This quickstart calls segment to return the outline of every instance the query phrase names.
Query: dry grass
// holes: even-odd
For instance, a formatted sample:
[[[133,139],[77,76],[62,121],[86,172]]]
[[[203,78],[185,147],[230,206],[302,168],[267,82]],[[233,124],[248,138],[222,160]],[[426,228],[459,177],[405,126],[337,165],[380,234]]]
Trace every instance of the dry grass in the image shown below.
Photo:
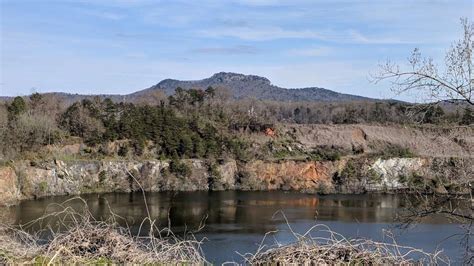
[[[79,200],[84,203],[84,207],[81,211],[65,206],[67,202],[54,207],[61,210],[45,214],[44,216],[26,225],[16,228],[5,226],[0,226],[0,264],[6,263],[11,264],[23,263],[32,264],[72,264],[123,263],[146,264],[202,264],[206,262],[200,248],[200,243],[191,234],[183,238],[179,238],[172,234],[169,228],[159,230],[150,219],[146,218],[141,224],[151,227],[146,236],[140,236],[140,233],[133,235],[128,227],[120,227],[116,220],[121,218],[112,213],[111,218],[106,221],[97,221],[88,210],[87,203],[78,197],[71,200]],[[26,233],[27,228],[34,224],[42,224],[42,228],[47,228],[48,239],[40,237],[45,231],[33,234]]]
[[[276,232],[271,232],[267,233],[256,253],[252,254],[249,253],[242,256],[248,264],[255,265],[367,265],[401,265],[450,264],[449,260],[439,252],[431,254],[415,248],[398,245],[393,237],[388,236],[392,239],[392,243],[383,243],[365,239],[348,239],[337,233],[332,231],[325,225],[319,224],[312,227],[303,234],[299,234],[293,231],[290,225],[287,223],[290,232],[296,240],[290,244],[281,244],[276,241],[271,247],[263,244],[266,238]],[[417,260],[411,259],[413,256],[417,256]],[[285,220],[287,218],[282,214]]]
[[[186,239],[175,237],[168,228],[158,230],[152,221],[145,219],[142,224],[149,223],[152,228],[146,236],[132,235],[130,228],[118,226],[117,219],[122,219],[112,212],[112,217],[106,221],[95,220],[88,210],[86,203],[80,198],[75,198],[53,207],[62,210],[48,213],[39,219],[18,228],[0,226],[0,264],[119,264],[206,264],[198,241],[191,235]],[[404,265],[449,264],[449,260],[439,252],[431,254],[415,248],[398,245],[392,236],[392,243],[383,243],[365,239],[348,239],[337,233],[332,231],[325,225],[317,224],[303,234],[295,233],[287,221],[289,231],[295,239],[292,243],[283,245],[277,242],[270,246],[264,245],[266,238],[278,231],[267,232],[256,253],[242,255],[246,264],[255,265],[377,265]],[[29,226],[43,222],[43,227],[48,228],[48,240],[41,238],[39,233],[35,234],[25,233]],[[84,209],[80,212],[64,205],[71,200],[78,200],[84,203]],[[285,215],[279,211],[285,220]],[[52,218],[55,222],[51,223]]]

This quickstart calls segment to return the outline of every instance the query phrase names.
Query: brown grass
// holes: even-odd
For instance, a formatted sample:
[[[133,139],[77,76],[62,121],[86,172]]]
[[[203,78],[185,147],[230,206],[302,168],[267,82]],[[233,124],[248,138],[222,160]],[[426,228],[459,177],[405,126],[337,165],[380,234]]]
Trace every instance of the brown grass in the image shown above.
[[[295,239],[291,244],[281,244],[276,241],[273,245],[269,246],[263,244],[266,238],[277,231],[267,233],[256,253],[252,254],[250,253],[242,255],[247,263],[253,265],[360,265],[402,265],[449,264],[449,260],[438,252],[433,254],[425,252],[423,250],[405,246],[398,245],[394,239],[389,235],[393,242],[389,243],[376,242],[371,240],[363,239],[348,239],[333,231],[325,225],[319,224],[312,227],[303,234],[299,234],[293,231],[290,225],[287,223],[289,230]],[[417,255],[417,260],[410,259],[413,255]],[[282,214],[285,220],[287,218]]]
[[[80,198],[75,198],[57,206],[62,210],[48,213],[39,219],[20,227],[0,226],[0,264],[126,264],[207,264],[200,248],[200,243],[191,235],[188,239],[175,237],[168,228],[158,230],[152,221],[145,219],[142,225],[149,222],[152,227],[147,236],[134,236],[127,227],[120,227],[116,220],[121,218],[112,213],[112,217],[106,221],[96,221],[89,212],[85,201]],[[385,243],[364,239],[348,239],[333,231],[325,225],[319,224],[312,227],[303,234],[295,233],[287,221],[287,226],[295,241],[283,245],[277,242],[270,246],[264,245],[265,239],[278,231],[267,232],[256,252],[242,255],[247,265],[357,265],[406,265],[449,264],[449,260],[439,252],[432,254],[419,249],[400,245],[389,235],[393,242]],[[41,222],[48,230],[50,237],[44,240],[37,234],[26,233],[28,227]],[[64,205],[71,200],[81,200],[84,204],[84,210],[78,211]],[[414,255],[420,259],[415,260],[411,259]],[[50,223],[52,217],[56,223]],[[281,211],[281,215],[287,220]]]
[[[167,228],[159,230],[152,221],[147,218],[142,223],[143,227],[147,222],[152,228],[146,236],[133,236],[129,228],[119,226],[116,220],[121,218],[112,213],[112,217],[106,221],[97,221],[88,210],[86,202],[78,197],[71,200],[79,200],[85,203],[82,212],[65,206],[67,202],[59,205],[62,210],[45,214],[44,216],[26,225],[19,227],[0,226],[0,263],[16,264],[20,263],[35,264],[61,264],[106,263],[165,264],[202,264],[206,262],[202,254],[200,243],[191,235],[181,238],[176,236]],[[40,237],[41,233],[30,234],[25,231],[34,224],[41,224],[48,232],[49,237],[45,239]]]

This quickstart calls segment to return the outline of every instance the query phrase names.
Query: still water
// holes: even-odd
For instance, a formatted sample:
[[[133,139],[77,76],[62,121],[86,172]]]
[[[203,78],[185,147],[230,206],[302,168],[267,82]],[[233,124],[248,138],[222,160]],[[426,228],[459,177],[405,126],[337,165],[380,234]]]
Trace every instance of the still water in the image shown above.
[[[383,231],[390,230],[395,235],[398,244],[421,248],[430,253],[441,248],[453,263],[459,262],[464,251],[459,244],[459,237],[446,238],[455,234],[464,234],[459,224],[453,223],[441,217],[426,219],[421,223],[407,229],[400,229],[397,225],[396,218],[404,209],[409,198],[399,195],[378,195],[374,194],[356,195],[335,195],[323,196],[291,192],[254,192],[226,191],[224,192],[182,192],[148,193],[146,198],[150,215],[162,226],[168,226],[169,222],[173,231],[178,235],[195,230],[205,223],[203,229],[194,235],[199,239],[205,238],[202,248],[208,261],[215,263],[222,263],[226,261],[241,261],[242,257],[238,253],[255,252],[267,231],[278,231],[267,238],[267,243],[288,243],[294,240],[288,229],[288,225],[282,214],[283,212],[292,229],[299,233],[303,233],[315,224],[323,224],[346,237],[358,237],[369,238],[379,241],[389,241]],[[147,215],[143,195],[139,193],[127,194],[115,193],[111,194],[93,194],[83,196],[95,218],[107,218],[110,214],[110,209],[125,219],[127,224],[136,232],[140,223]],[[16,224],[23,224],[42,216],[46,208],[53,203],[61,203],[69,197],[53,197],[36,200],[26,201],[14,207],[1,210],[3,219]],[[72,204],[80,205],[79,200]]]

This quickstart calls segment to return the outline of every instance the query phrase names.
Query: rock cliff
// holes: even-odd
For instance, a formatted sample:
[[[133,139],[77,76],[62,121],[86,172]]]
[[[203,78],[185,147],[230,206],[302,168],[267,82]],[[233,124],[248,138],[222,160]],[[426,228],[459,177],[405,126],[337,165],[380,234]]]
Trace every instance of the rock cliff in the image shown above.
[[[279,162],[255,161],[247,163],[239,163],[233,160],[222,162],[212,167],[204,160],[182,160],[191,170],[188,176],[182,176],[169,172],[169,161],[148,160],[144,161],[61,161],[57,160],[38,164],[25,161],[7,166],[0,167],[0,205],[14,204],[20,200],[59,195],[75,195],[98,192],[126,192],[139,191],[140,187],[147,191],[245,190],[294,190],[306,192],[332,193],[336,192],[355,193],[370,191],[386,191],[402,189],[416,185],[425,187],[431,185],[438,192],[447,192],[444,181],[452,186],[458,180],[465,180],[474,177],[474,162],[473,158],[455,159],[451,158],[445,159],[409,158],[373,159],[360,160],[352,159],[342,159],[334,162],[298,161],[285,160]]]

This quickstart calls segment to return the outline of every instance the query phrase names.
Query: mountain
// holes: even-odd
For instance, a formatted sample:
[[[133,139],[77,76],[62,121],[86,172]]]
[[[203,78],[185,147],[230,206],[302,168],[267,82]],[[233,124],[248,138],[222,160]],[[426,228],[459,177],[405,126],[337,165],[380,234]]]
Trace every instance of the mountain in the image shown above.
[[[57,99],[67,103],[72,103],[86,98],[90,99],[94,97],[109,98],[115,101],[124,101],[133,102],[139,99],[145,98],[152,93],[158,91],[162,91],[167,95],[172,95],[177,87],[185,89],[205,89],[211,86],[215,88],[225,88],[229,90],[234,99],[238,99],[251,98],[263,100],[286,101],[317,101],[332,102],[355,101],[376,101],[376,99],[368,98],[360,96],[340,93],[327,89],[315,87],[287,89],[273,85],[267,78],[254,75],[247,75],[235,73],[223,72],[212,75],[211,77],[200,80],[188,81],[183,81],[171,79],[166,79],[149,88],[126,95],[87,95],[63,93],[45,93],[54,95]],[[13,97],[0,97],[0,100],[8,100]]]
[[[287,101],[323,101],[327,102],[332,101],[337,102],[346,101],[375,100],[365,97],[340,93],[332,91],[327,89],[315,87],[286,89],[273,85],[267,78],[254,75],[247,75],[235,73],[223,72],[219,72],[210,77],[201,80],[189,81],[183,81],[171,79],[166,79],[147,89],[131,94],[131,97],[142,96],[152,91],[161,90],[167,95],[173,94],[176,88],[179,87],[186,89],[194,88],[205,89],[210,86],[216,88],[221,87],[229,89],[232,95],[235,99],[252,98],[264,100]]]

